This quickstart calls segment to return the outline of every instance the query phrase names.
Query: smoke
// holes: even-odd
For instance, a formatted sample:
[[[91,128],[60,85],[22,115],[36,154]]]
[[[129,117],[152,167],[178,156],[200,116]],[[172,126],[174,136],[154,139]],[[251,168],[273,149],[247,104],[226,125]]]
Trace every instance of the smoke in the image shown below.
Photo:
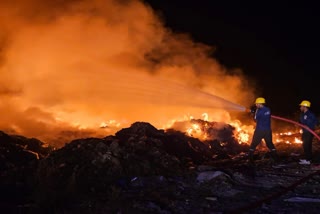
[[[49,143],[57,145],[78,137],[101,136],[112,134],[121,127],[125,127],[136,121],[146,121],[159,128],[164,127],[169,121],[189,115],[200,117],[205,112],[215,120],[229,120],[226,110],[241,110],[242,105],[252,101],[253,93],[248,82],[239,70],[229,70],[211,57],[214,48],[194,41],[186,34],[176,34],[167,28],[151,7],[139,0],[22,0],[1,0],[0,5],[0,108],[1,117],[0,129],[8,132],[36,138]],[[215,106],[215,102],[220,104]]]

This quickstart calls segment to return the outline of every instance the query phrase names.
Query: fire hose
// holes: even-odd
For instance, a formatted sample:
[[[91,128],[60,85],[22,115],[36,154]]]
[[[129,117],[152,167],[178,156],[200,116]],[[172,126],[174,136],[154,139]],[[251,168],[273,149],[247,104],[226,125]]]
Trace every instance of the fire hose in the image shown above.
[[[307,126],[297,122],[293,120],[288,119],[281,117],[273,115],[271,115],[271,119],[272,118],[284,121],[291,123],[292,123],[305,129],[306,130],[307,130],[315,136],[313,137],[316,137],[320,142],[320,138],[317,133],[316,133],[311,129]],[[254,107],[249,108],[251,109],[246,109],[246,112],[249,112],[253,113],[255,111]]]
[[[299,185],[308,180],[314,176],[320,174],[320,170],[317,171],[312,173],[300,179],[294,183],[280,191],[273,194],[269,195],[262,199],[253,203],[251,203],[242,207],[238,207],[237,209],[233,210],[229,210],[228,213],[240,213],[251,210],[260,206],[264,203],[269,202],[278,197],[290,191],[294,190],[295,187]],[[320,141],[320,138],[313,130],[306,126],[302,124],[292,120],[273,115],[271,115],[272,118],[284,121],[295,124],[307,130],[311,133]]]
[[[320,174],[320,170],[318,170],[300,179],[294,183],[277,192],[270,195],[268,195],[264,198],[260,200],[248,204],[241,207],[239,207],[233,210],[229,210],[227,213],[231,214],[232,213],[237,213],[237,214],[246,212],[253,209],[260,207],[263,203],[267,203],[280,196],[285,194],[290,191],[292,191],[299,185],[305,182],[310,179],[316,175]]]
[[[290,185],[282,190],[270,195],[268,195],[264,198],[253,203],[248,204],[242,207],[238,207],[238,208],[233,210],[229,210],[228,213],[240,213],[251,210],[260,206],[264,203],[269,202],[278,197],[290,191],[294,190],[294,188],[313,177],[314,176],[320,174],[320,170],[317,171],[312,173],[307,175],[308,176],[303,177],[294,183]],[[307,130],[311,133],[319,140],[320,140],[320,138],[313,130],[306,126],[302,124],[292,120],[273,115],[271,115],[272,118],[292,123],[301,127]]]
[[[284,121],[291,123],[292,123],[301,127],[307,130],[311,133],[320,141],[320,138],[313,130],[306,126],[302,124],[292,120],[288,119],[273,115],[271,115],[272,118]]]

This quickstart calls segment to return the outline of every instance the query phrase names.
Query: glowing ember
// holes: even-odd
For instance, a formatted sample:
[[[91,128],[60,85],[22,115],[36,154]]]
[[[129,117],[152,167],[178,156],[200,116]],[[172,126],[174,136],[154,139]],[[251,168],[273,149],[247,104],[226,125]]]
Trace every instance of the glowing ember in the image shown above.
[[[301,132],[297,133],[292,132],[294,131],[288,131],[290,132],[286,132],[278,133],[274,135],[275,141],[275,142],[279,143],[284,142],[288,144],[302,144],[302,140],[301,142],[300,136]],[[297,137],[298,135],[299,137]]]
[[[100,125],[100,128],[106,128],[111,126],[112,127],[121,127],[121,123],[120,123],[115,120],[110,120],[106,122],[102,122]]]

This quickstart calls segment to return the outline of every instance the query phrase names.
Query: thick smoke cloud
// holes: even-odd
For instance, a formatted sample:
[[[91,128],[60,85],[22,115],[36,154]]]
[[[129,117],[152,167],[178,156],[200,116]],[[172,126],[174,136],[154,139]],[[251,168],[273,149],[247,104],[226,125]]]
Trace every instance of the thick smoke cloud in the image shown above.
[[[171,120],[191,115],[199,118],[205,112],[216,120],[229,120],[230,116],[225,110],[241,110],[241,106],[253,101],[253,92],[240,71],[230,71],[210,56],[214,48],[195,42],[186,34],[174,34],[171,30],[164,27],[164,23],[147,4],[137,0],[111,0],[107,1],[97,0],[15,0],[5,1],[1,0],[0,5],[0,108],[1,117],[0,130],[36,138],[52,144],[60,145],[74,138],[94,136],[105,136],[113,133],[121,127],[126,127],[136,121],[147,121],[160,129]]]

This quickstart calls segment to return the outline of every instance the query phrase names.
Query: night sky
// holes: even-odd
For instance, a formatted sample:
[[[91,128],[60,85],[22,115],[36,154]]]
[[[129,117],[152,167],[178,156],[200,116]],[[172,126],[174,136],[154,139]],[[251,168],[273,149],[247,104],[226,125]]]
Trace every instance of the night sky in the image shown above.
[[[238,3],[223,1],[202,0],[198,1],[150,0],[145,0],[164,20],[166,27],[170,28],[173,32],[189,34],[195,42],[200,42],[215,47],[215,51],[211,56],[217,59],[220,63],[228,68],[240,68],[250,78],[257,82],[257,90],[260,91],[260,95],[266,98],[268,106],[272,109],[273,114],[289,116],[299,112],[299,104],[304,98],[312,102],[311,109],[320,116],[320,92],[319,82],[317,78],[320,46],[320,34],[318,30],[320,20],[320,16],[317,5],[309,2],[299,1],[299,4],[289,3],[282,3],[272,4],[268,1],[258,1],[254,4]]]

